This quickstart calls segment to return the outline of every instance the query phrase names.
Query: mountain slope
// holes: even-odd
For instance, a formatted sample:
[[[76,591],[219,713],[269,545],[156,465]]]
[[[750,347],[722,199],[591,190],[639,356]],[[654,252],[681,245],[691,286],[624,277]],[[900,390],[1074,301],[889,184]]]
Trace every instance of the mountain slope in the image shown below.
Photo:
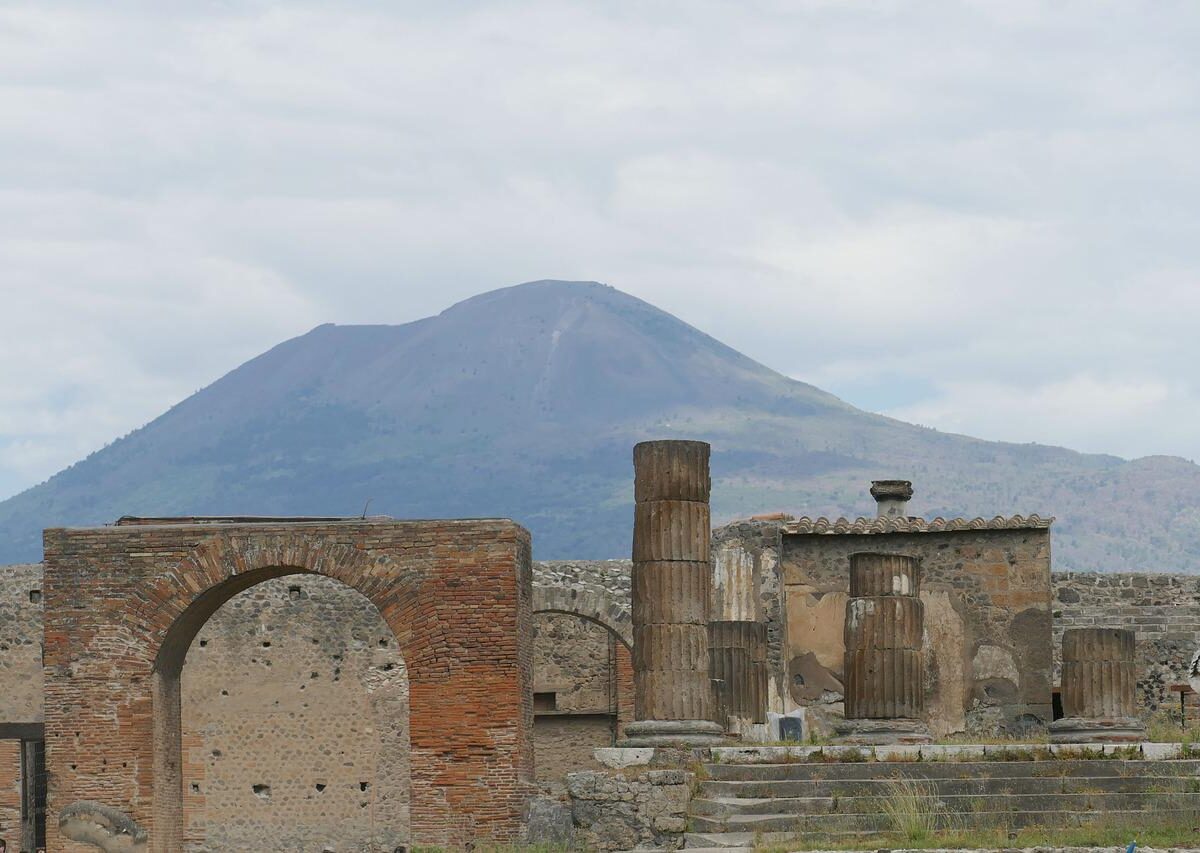
[[[400,326],[321,326],[248,362],[142,428],[39,485],[0,504],[0,562],[38,559],[42,526],[109,522],[123,514],[360,514],[369,499],[371,512],[404,517],[511,516],[531,528],[539,558],[626,556],[630,542],[631,444],[650,437],[698,437],[714,443],[714,512],[719,519],[776,508],[808,514],[870,514],[869,479],[906,476],[916,483],[913,511],[928,515],[1055,514],[1055,568],[1200,570],[1200,467],[1161,456],[1132,462],[1049,447],[988,442],[936,432],[860,411],[812,386],[783,377],[643,301],[595,283],[537,282],[482,294],[432,317]]]

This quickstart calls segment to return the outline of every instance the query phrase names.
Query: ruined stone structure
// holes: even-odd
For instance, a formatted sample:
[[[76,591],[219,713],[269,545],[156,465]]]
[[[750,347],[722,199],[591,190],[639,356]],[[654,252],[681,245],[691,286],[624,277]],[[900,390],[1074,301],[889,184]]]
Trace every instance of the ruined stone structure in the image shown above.
[[[897,508],[897,489],[885,488],[879,516],[869,519],[779,519],[737,522],[714,532],[714,549],[754,565],[766,636],[769,712],[803,714],[809,730],[831,734],[842,715],[845,645],[843,616],[849,596],[849,555],[861,552],[900,554],[916,557],[922,566],[925,646],[925,721],[936,737],[956,732],[1018,735],[1051,722],[1051,646],[1050,519],[1016,516],[983,520],[911,518]]]
[[[920,598],[920,568],[915,558],[893,554],[857,553],[850,556],[850,597],[846,605],[844,636],[845,649],[844,722],[837,727],[844,742],[865,744],[922,743],[931,741],[924,719],[923,604]]]
[[[639,443],[634,450],[635,486],[632,607],[634,635],[635,722],[626,727],[626,740],[630,746],[650,746],[674,743],[698,745],[719,742],[723,728],[710,720],[713,713],[708,642],[710,567],[709,446],[703,442],[659,441]]]
[[[714,690],[716,719],[733,732],[760,740],[768,706],[768,673],[766,657],[767,640],[766,623],[762,620],[758,576],[753,563],[741,549],[718,548],[713,549],[713,571],[709,613],[710,675]]]
[[[98,801],[125,813],[149,833],[149,851],[182,850],[185,825],[180,673],[189,647],[210,616],[232,596],[268,579],[295,574],[323,575],[357,590],[374,606],[390,628],[408,671],[409,694],[411,838],[419,843],[462,844],[479,839],[516,840],[533,784],[529,534],[508,521],[410,522],[355,520],[310,522],[149,524],[95,529],[47,531],[45,581],[46,738],[49,767],[49,839],[52,850],[82,851],[57,834],[58,811],[78,801]]]
[[[646,708],[661,700],[665,723],[690,727],[686,741],[714,740],[723,726],[750,742],[773,736],[765,712],[801,714],[809,731],[835,732],[844,704],[851,720],[922,714],[935,733],[1021,734],[1051,722],[1051,628],[1136,626],[1139,640],[1090,657],[1070,654],[1062,678],[1064,711],[1081,719],[1118,719],[1140,738],[1136,716],[1171,695],[1200,639],[1200,577],[1062,574],[1049,574],[1049,520],[1031,517],[928,521],[906,515],[910,483],[874,483],[879,517],[852,521],[767,516],[714,530],[707,546],[698,535],[708,524],[699,478],[685,453],[670,464],[652,458],[675,492],[638,487],[636,550],[641,576],[627,560],[536,564],[526,593],[517,579],[529,548],[519,528],[499,522],[314,521],[306,524],[210,523],[126,525],[100,530],[48,532],[48,578],[39,566],[4,567],[0,587],[0,837],[24,840],[35,827],[43,729],[51,744],[50,849],[80,851],[57,831],[101,833],[127,819],[148,837],[149,849],[387,849],[427,841],[448,845],[486,837],[516,839],[536,777],[544,791],[565,792],[568,772],[600,773],[592,750],[618,742],[634,719],[634,663],[659,682],[693,685],[707,712],[679,704],[680,691],[648,692]],[[683,825],[674,775],[664,772],[575,785],[583,833],[614,812],[645,842],[676,837]],[[890,584],[907,577],[913,592],[902,620],[858,620],[846,631],[847,602],[867,597],[869,574],[851,570],[852,561],[882,565],[887,554],[900,556]],[[900,679],[857,691],[854,649],[891,653]],[[478,779],[503,794],[484,814],[460,807]],[[46,653],[50,720],[43,724],[41,649],[43,608],[49,604]],[[630,648],[648,625],[670,639],[638,660]],[[1077,662],[1121,672],[1116,694],[1103,679],[1078,680]],[[182,847],[155,847],[162,826],[179,833]],[[454,626],[448,614],[470,614],[470,626]],[[722,725],[682,718],[705,712]],[[457,667],[451,661],[477,653],[486,656]],[[652,733],[676,740],[677,726]],[[413,627],[438,623],[434,637]]]
[[[1062,572],[1053,574],[1056,684],[1061,663],[1062,635],[1068,629],[1091,627],[1128,627],[1136,630],[1135,669],[1137,676],[1137,706],[1145,714],[1160,710],[1178,711],[1180,698],[1170,687],[1188,682],[1187,664],[1200,646],[1200,576],[1150,573],[1111,573]]]
[[[1133,631],[1113,628],[1073,628],[1063,633],[1061,693],[1064,717],[1050,723],[1051,740],[1062,743],[1109,742],[1136,742],[1145,738],[1145,729],[1138,718],[1135,697],[1135,636]]]

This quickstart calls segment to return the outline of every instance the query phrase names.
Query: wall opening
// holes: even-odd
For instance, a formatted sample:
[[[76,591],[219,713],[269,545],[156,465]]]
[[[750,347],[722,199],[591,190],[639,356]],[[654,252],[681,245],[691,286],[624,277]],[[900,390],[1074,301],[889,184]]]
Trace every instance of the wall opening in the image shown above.
[[[630,650],[612,628],[581,614],[557,611],[543,611],[534,614],[534,744],[538,782],[543,788],[559,792],[564,786],[566,772],[594,765],[592,752],[595,748],[613,746],[621,736],[625,725],[633,720],[633,683]]]
[[[216,606],[206,601],[207,619],[184,626],[195,632],[173,679],[170,665],[155,670],[161,697],[179,702],[177,713],[157,716],[178,724],[177,780],[182,792],[182,810],[178,817],[185,853],[216,849],[291,851],[302,849],[390,849],[408,844],[410,787],[407,672],[397,642],[375,606],[355,590],[326,576],[294,574],[269,579],[234,593]],[[178,652],[179,643],[167,642],[163,649]],[[160,801],[156,774],[156,809]]]

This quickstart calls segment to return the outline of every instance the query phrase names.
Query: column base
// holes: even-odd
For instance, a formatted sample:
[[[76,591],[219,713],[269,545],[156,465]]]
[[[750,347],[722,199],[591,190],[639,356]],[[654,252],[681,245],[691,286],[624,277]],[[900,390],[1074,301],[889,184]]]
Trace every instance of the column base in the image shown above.
[[[1146,737],[1146,730],[1141,721],[1134,717],[1095,719],[1069,717],[1050,722],[1048,727],[1051,743],[1132,743],[1144,741]]]
[[[836,737],[834,743],[852,745],[875,745],[926,744],[934,742],[932,736],[927,726],[922,721],[911,719],[862,719],[850,718],[835,724]]]
[[[625,737],[617,745],[621,747],[649,747],[672,746],[701,747],[718,746],[725,743],[724,730],[719,724],[709,721],[699,720],[676,721],[672,720],[640,720],[626,725],[624,732]]]

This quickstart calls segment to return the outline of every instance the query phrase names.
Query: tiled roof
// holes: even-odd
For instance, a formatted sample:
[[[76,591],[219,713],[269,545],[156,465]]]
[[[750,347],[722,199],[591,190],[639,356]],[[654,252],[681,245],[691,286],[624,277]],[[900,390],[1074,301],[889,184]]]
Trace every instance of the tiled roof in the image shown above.
[[[930,520],[914,517],[899,517],[859,518],[852,520],[843,517],[833,520],[823,517],[815,519],[804,517],[784,524],[781,531],[785,534],[871,534],[894,533],[931,533],[972,530],[1035,529],[1047,529],[1055,521],[1053,517],[1042,518],[1035,513],[1028,516],[1014,515],[1010,517],[998,516],[991,519],[978,518],[970,519],[959,518],[947,519],[940,517]]]

